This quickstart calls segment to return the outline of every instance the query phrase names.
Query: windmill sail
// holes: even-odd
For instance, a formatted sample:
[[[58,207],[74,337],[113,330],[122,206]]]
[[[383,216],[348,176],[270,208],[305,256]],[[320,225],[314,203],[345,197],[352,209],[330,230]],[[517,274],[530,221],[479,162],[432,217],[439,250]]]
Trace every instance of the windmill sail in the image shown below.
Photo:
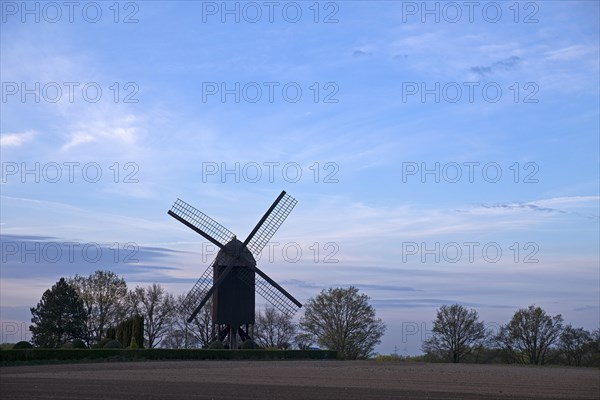
[[[213,284],[213,267],[216,261],[216,258],[204,272],[189,292],[188,292],[186,297],[180,307],[180,311],[183,313],[188,312],[195,309],[198,305],[209,292]]]
[[[283,190],[281,193],[264,215],[253,230],[248,236],[244,243],[251,252],[256,256],[258,256],[269,241],[296,205],[297,201]]]
[[[247,284],[255,287],[257,293],[271,304],[278,310],[288,316],[293,316],[300,307],[303,305],[298,301],[284,289],[256,267],[255,266],[256,277],[248,270],[244,270],[239,276],[242,281]]]
[[[233,233],[208,216],[182,200],[178,199],[168,213],[171,216],[184,224],[203,236],[214,244],[221,248],[235,237]]]

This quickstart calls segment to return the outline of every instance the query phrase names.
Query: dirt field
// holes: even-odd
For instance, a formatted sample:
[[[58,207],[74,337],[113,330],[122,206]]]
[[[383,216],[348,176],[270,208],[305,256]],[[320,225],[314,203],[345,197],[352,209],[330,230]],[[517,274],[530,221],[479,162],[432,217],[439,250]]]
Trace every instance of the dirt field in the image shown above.
[[[0,368],[0,398],[5,399],[241,399],[296,399],[301,400],[324,399],[567,399],[600,399],[600,373],[597,369],[511,366],[507,365],[467,365],[375,362],[371,361],[344,362],[336,361],[184,361],[105,363],[6,367]]]

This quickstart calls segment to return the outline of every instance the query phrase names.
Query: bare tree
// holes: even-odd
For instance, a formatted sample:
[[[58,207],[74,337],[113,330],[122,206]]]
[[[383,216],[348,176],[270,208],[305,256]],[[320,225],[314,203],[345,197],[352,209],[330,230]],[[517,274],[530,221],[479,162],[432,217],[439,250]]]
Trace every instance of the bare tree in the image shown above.
[[[87,277],[77,275],[73,278],[70,278],[68,283],[74,287],[83,303],[88,316],[86,330],[87,328],[88,346],[93,342],[99,341],[106,329],[117,323],[123,311],[123,301],[127,294],[127,286],[124,279],[117,276],[114,272],[97,270],[95,273]]]
[[[174,319],[165,338],[165,342],[163,343],[163,347],[176,348],[207,348],[211,342],[215,340],[217,333],[212,320],[212,300],[208,301],[197,316],[189,324],[187,320],[192,310],[186,309],[183,305],[186,297],[186,293],[177,297],[174,313]]]
[[[196,338],[192,334],[192,333],[183,329],[170,329],[165,336],[160,345],[162,348],[175,349],[183,349],[198,348],[197,342]]]
[[[422,350],[426,353],[449,359],[454,363],[459,363],[463,356],[470,352],[472,347],[478,345],[485,337],[485,330],[483,322],[478,321],[478,314],[474,309],[468,310],[459,304],[455,304],[450,306],[444,305],[437,311],[436,319],[433,322],[432,336],[423,343]]]
[[[209,299],[205,305],[191,322],[192,331],[197,338],[200,348],[207,348],[215,340],[217,333],[212,317],[212,299]],[[189,317],[189,309],[185,318]]]
[[[290,349],[296,332],[296,325],[292,322],[292,317],[280,312],[272,306],[266,305],[264,312],[259,312],[256,318],[255,329],[255,341],[259,346],[267,348]]]
[[[570,324],[565,327],[560,335],[559,347],[566,358],[566,360],[569,365],[580,366],[582,365],[582,361],[587,354],[591,353],[593,342],[592,334],[588,331],[581,328],[573,328]]]
[[[316,340],[314,336],[305,332],[300,332],[295,336],[294,341],[299,350],[307,350],[311,348],[315,342],[315,340]]]
[[[510,322],[500,330],[497,339],[501,346],[513,357],[523,363],[539,365],[545,363],[545,358],[548,351],[551,347],[559,338],[562,328],[562,315],[557,315],[551,318],[542,308],[532,305],[525,309],[519,309],[514,315]]]
[[[160,284],[154,283],[147,287],[136,287],[130,296],[136,304],[132,307],[135,311],[144,317],[144,328],[145,338],[148,348],[153,348],[157,346],[167,333],[175,316],[175,301],[172,294],[167,292]]]
[[[300,326],[304,332],[310,334],[319,345],[338,352],[338,357],[348,359],[368,358],[373,352],[374,348],[381,340],[386,328],[384,322],[376,317],[375,309],[368,303],[369,298],[366,294],[359,294],[357,287],[346,288],[331,288],[323,291],[315,297],[310,299],[305,305],[305,312],[300,321]]]

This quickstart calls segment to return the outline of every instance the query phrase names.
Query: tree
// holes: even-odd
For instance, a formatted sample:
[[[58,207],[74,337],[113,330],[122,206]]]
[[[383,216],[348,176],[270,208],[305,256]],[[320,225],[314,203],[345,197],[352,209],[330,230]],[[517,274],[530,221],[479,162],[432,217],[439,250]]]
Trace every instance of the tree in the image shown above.
[[[311,335],[321,346],[338,352],[338,357],[346,359],[368,358],[373,352],[375,345],[379,344],[386,328],[384,322],[380,319],[376,319],[375,309],[368,303],[369,297],[364,294],[359,294],[358,288],[350,287],[346,288],[331,288],[323,291],[315,297],[310,299],[305,305],[305,312],[300,321],[300,325],[304,332]]]
[[[210,298],[190,324],[187,320],[193,310],[186,308],[184,302],[188,294],[184,293],[177,297],[174,312],[174,319],[161,345],[163,347],[179,349],[192,348],[207,348],[215,340],[217,333],[212,320],[212,301]]]
[[[121,321],[114,327],[108,328],[105,333],[105,338],[111,339],[115,339],[125,346],[125,347],[135,342],[136,348],[144,348],[144,318],[140,315],[136,314],[131,317]]]
[[[459,304],[455,304],[450,306],[444,305],[437,310],[436,318],[433,322],[432,336],[424,341],[422,349],[425,353],[437,355],[450,360],[454,363],[459,363],[463,356],[470,352],[472,347],[481,343],[485,336],[485,330],[483,322],[478,321],[478,314],[474,309],[468,310]]]
[[[591,358],[588,365],[598,367],[600,367],[600,328],[598,328],[592,332],[591,337],[592,335],[591,348],[590,350],[591,354]]]
[[[266,306],[264,312],[259,312],[256,319],[255,328],[255,342],[260,346],[266,348],[276,348],[285,350],[291,347],[296,331],[296,325],[292,322],[292,317],[280,312],[272,306]]]
[[[575,329],[570,324],[565,327],[560,335],[559,345],[561,352],[565,355],[568,365],[581,366],[583,358],[591,351],[593,343],[592,334],[582,328]]]
[[[82,301],[73,287],[69,285],[64,278],[61,278],[52,288],[45,291],[40,301],[36,307],[30,309],[32,316],[31,321],[34,325],[29,326],[32,333],[32,341],[36,346],[46,348],[57,348],[74,339],[86,339],[86,323],[87,315]]]
[[[212,314],[213,306],[211,297],[189,325],[192,333],[195,337],[200,348],[207,348],[216,339],[218,334],[216,326],[213,321]],[[185,321],[187,324],[187,319],[193,310],[186,309],[182,309]]]
[[[108,271],[98,271],[87,277],[77,275],[68,282],[77,290],[79,297],[83,300],[84,306],[88,315],[87,328],[88,346],[93,342],[99,342],[106,328],[117,324],[123,315],[123,304],[127,294],[127,286],[123,278],[118,277],[115,273]]]
[[[315,340],[314,336],[305,332],[300,332],[295,336],[294,341],[295,342],[297,347],[301,350],[306,350],[310,349],[313,345],[315,341]]]
[[[136,298],[135,311],[144,317],[144,329],[147,348],[155,348],[165,336],[170,328],[175,316],[175,301],[172,293],[167,293],[160,284],[154,283],[146,288],[139,286],[135,288],[133,298]]]
[[[521,362],[536,365],[544,364],[547,352],[558,339],[562,329],[562,315],[557,315],[551,318],[542,308],[532,305],[525,309],[519,309],[514,315],[510,322],[506,326],[502,327],[498,335],[497,340],[507,353]]]

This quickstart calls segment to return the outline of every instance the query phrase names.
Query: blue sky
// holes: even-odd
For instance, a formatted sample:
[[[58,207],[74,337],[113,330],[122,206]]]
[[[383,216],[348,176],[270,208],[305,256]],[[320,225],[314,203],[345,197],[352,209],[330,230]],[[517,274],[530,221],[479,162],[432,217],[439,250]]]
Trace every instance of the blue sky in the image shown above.
[[[516,309],[534,303],[576,325],[595,330],[599,325],[599,16],[597,1],[480,2],[471,10],[462,2],[423,2],[363,1],[319,2],[261,2],[139,1],[115,2],[79,3],[71,10],[59,2],[2,3],[1,48],[2,112],[0,125],[2,166],[1,203],[2,257],[1,282],[2,342],[25,333],[12,333],[47,288],[62,277],[108,268],[123,276],[131,287],[158,282],[177,294],[189,289],[215,253],[208,242],[165,214],[178,197],[196,206],[244,238],[282,189],[299,201],[258,265],[303,302],[325,287],[355,285],[368,295],[389,328],[377,352],[416,354],[439,305],[457,302],[476,309],[490,327],[507,322]]]

